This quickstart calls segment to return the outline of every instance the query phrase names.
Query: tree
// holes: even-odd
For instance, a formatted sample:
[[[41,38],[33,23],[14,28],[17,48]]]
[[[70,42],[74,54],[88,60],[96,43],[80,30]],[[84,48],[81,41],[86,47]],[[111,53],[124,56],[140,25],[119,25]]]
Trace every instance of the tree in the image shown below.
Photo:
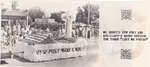
[[[91,4],[87,4],[82,7],[78,7],[78,12],[76,16],[76,20],[74,21],[78,22],[81,22],[87,24],[91,24],[91,21],[94,21],[99,18],[99,7],[100,6]]]
[[[2,8],[1,11],[2,14],[6,12],[8,9],[6,8]]]
[[[34,20],[37,18],[41,18],[46,15],[45,14],[40,8],[31,8],[33,9],[29,9],[28,14],[34,23]]]
[[[61,15],[62,17],[62,14],[66,13],[64,11],[61,11],[57,12],[51,13],[51,17],[49,18],[54,19],[55,19],[56,22],[60,23],[64,23],[64,20],[63,22]]]

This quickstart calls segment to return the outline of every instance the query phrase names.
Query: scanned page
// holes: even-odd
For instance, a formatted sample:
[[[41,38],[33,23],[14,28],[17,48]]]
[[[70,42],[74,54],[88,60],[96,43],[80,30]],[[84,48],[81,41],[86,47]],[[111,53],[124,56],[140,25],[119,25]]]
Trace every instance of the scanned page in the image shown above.
[[[149,39],[150,33],[150,21],[149,17],[150,17],[149,13],[150,11],[149,6],[150,2],[145,0],[141,1],[115,1],[83,0],[0,0],[0,10],[1,8],[0,15],[0,46],[0,67],[59,67],[150,67],[150,57],[149,59],[150,53]]]

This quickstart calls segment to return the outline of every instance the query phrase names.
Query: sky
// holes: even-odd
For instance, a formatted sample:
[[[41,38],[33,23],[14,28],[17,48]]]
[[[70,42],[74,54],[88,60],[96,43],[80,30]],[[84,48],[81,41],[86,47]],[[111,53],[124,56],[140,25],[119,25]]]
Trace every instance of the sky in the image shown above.
[[[68,12],[72,14],[76,14],[77,10],[78,7],[81,6],[82,6],[89,2],[90,1],[84,0],[17,0],[18,7],[16,8],[23,9],[28,9],[36,7],[40,7],[46,14],[51,14],[49,13],[60,11],[64,11]],[[1,5],[4,5],[1,7],[11,9],[11,6],[12,0],[1,0]]]
[[[28,9],[36,7],[40,7],[44,12],[45,10],[45,13],[49,13],[64,10],[62,11],[66,11],[72,14],[76,14],[76,12],[78,7],[81,6],[85,5],[85,4],[90,2],[91,3],[97,3],[99,1],[112,1],[110,0],[16,0],[18,3],[18,8],[21,9]],[[1,0],[1,6],[3,2],[3,6],[1,7],[8,8],[10,9],[11,7],[12,0]],[[133,1],[135,0],[131,0],[129,1]],[[114,0],[117,1],[119,0]]]
[[[28,9],[32,8],[37,7],[41,8],[46,14],[48,16],[51,14],[49,13],[60,11],[65,11],[69,13],[74,16],[75,16],[77,12],[77,8],[86,4],[90,2],[90,3],[95,4],[99,3],[98,2],[98,0],[17,0],[18,4],[18,7],[16,8],[23,9]],[[1,5],[4,5],[2,7],[11,9],[11,6],[12,0],[1,0]]]

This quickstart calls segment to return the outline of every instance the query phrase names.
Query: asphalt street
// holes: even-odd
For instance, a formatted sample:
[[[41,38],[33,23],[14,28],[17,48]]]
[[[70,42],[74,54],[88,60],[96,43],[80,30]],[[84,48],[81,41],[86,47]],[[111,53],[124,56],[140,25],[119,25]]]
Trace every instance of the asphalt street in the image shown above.
[[[32,66],[41,67],[91,67],[91,65],[97,61],[97,57],[98,57],[97,53],[98,49],[98,44],[95,40],[87,39],[88,44],[87,48],[87,52],[86,56],[79,57],[75,57],[71,58],[61,59],[53,60],[45,62],[33,62],[35,63],[31,62],[23,62],[19,60],[18,61],[16,57],[16,59],[5,59],[8,64],[6,64],[0,65],[2,67],[34,67]]]

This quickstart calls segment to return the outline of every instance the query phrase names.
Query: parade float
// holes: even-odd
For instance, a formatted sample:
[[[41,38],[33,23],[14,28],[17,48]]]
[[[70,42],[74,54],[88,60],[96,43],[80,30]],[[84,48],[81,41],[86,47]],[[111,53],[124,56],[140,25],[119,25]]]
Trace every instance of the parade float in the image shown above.
[[[36,34],[38,35],[31,36],[24,41],[25,45],[24,43],[24,49],[23,47],[24,52],[23,57],[24,58],[31,61],[44,61],[57,59],[62,58],[66,58],[75,57],[82,56],[86,55],[86,46],[87,44],[85,40],[81,38],[80,40],[80,38],[74,42],[71,43],[70,41],[66,39],[66,41],[64,38],[60,40],[55,41],[51,39],[49,35],[47,34],[41,34],[43,35]],[[62,42],[65,40],[66,43]]]
[[[18,51],[22,52],[22,55],[16,54],[22,58],[26,59],[27,60],[35,62],[44,61],[52,60],[56,59],[65,58],[77,57],[81,56],[85,56],[87,51],[86,52],[87,47],[87,43],[85,39],[86,38],[80,38],[72,37],[72,21],[69,20],[69,18],[66,22],[65,27],[65,35],[63,36],[56,35],[56,34],[60,33],[58,31],[56,32],[55,33],[51,31],[52,32],[43,32],[45,31],[40,32],[39,30],[29,35],[26,35],[24,39],[23,39],[19,42],[22,46],[20,47],[23,47],[19,50]],[[53,25],[51,26],[46,23],[49,27],[57,26],[58,25]],[[40,25],[38,26],[41,26],[41,22]],[[34,25],[37,26],[39,25]]]

